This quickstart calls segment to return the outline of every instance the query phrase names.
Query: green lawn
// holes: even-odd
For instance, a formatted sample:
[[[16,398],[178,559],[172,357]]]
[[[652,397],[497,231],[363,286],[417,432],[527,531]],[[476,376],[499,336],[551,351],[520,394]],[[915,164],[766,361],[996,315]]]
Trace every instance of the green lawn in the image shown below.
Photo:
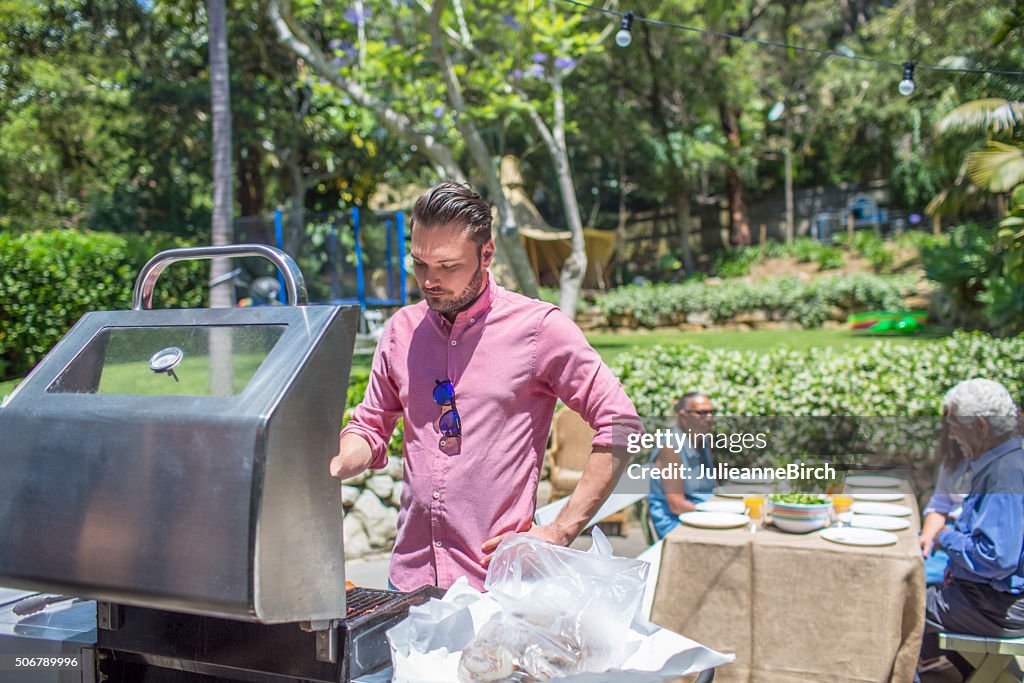
[[[673,332],[592,333],[586,337],[607,363],[612,363],[619,354],[628,350],[643,350],[658,345],[694,344],[709,348],[718,348],[742,351],[764,351],[779,348],[798,350],[829,347],[834,348],[870,345],[880,340],[887,340],[902,344],[929,343],[947,336],[946,332],[927,330],[915,335],[871,335],[853,332],[846,329],[798,329],[788,330]]]
[[[607,363],[611,364],[619,354],[627,351],[647,349],[657,345],[695,344],[710,348],[721,348],[733,350],[756,350],[760,351],[782,348],[798,350],[819,347],[829,347],[836,348],[869,345],[883,339],[902,344],[931,343],[946,336],[945,332],[929,331],[910,336],[870,335],[856,334],[846,329],[799,329],[791,330],[724,331],[696,332],[658,332],[598,333],[588,334],[587,338]],[[359,354],[353,357],[352,370],[364,373],[369,370],[372,358],[371,354]],[[12,391],[20,380],[0,382],[0,399]]]

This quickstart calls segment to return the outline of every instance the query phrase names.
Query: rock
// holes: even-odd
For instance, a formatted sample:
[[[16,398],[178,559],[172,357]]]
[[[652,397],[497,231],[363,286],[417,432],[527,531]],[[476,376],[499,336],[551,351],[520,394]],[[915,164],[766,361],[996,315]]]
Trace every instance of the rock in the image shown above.
[[[342,480],[342,484],[359,487],[363,485],[373,474],[368,470],[364,470],[364,471],[348,479]]]
[[[366,484],[366,488],[374,493],[382,501],[389,499],[392,493],[394,482],[392,478],[386,474],[378,474],[369,478]]]
[[[550,502],[552,491],[552,484],[548,481],[540,481],[538,485],[536,500],[536,505],[538,508],[548,504]]]
[[[396,456],[388,456],[388,463],[385,469],[386,474],[394,481],[402,481],[403,477],[403,458]]]
[[[752,329],[752,325],[745,323],[730,322],[722,324],[718,329],[722,331],[748,331]]]
[[[390,500],[391,504],[399,508],[401,504],[401,497],[403,486],[403,482],[396,482],[393,488]]]
[[[686,321],[689,324],[707,326],[711,325],[712,321],[710,314],[703,311],[693,312],[687,314]]]
[[[846,327],[844,323],[838,321],[832,320],[827,320],[821,325],[825,329],[842,329]]]
[[[768,313],[764,310],[760,309],[756,309],[738,314],[733,320],[734,322],[743,324],[754,325],[768,321],[769,319]]]
[[[343,525],[344,541],[344,550],[346,559],[351,559],[363,556],[367,554],[372,550],[368,534],[362,522],[355,515],[345,514]]]
[[[378,497],[370,490],[364,490],[355,503],[352,514],[359,519],[365,528],[372,547],[377,548],[390,546],[397,534],[397,525],[398,511],[384,505]]]
[[[357,486],[341,485],[341,496],[344,508],[349,508],[355,503],[361,492],[361,491]]]
[[[826,315],[828,320],[843,322],[847,319],[847,314],[845,310],[838,306],[830,306]]]
[[[688,323],[682,323],[677,326],[678,330],[682,332],[699,332],[705,330],[703,325]]]

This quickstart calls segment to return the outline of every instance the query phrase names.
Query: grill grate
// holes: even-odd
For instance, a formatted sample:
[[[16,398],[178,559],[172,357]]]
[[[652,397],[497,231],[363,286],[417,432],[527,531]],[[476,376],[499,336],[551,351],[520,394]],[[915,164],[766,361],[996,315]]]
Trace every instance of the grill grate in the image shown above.
[[[354,619],[376,610],[394,601],[404,598],[407,594],[396,591],[381,590],[364,588],[354,588],[346,592],[346,620]]]

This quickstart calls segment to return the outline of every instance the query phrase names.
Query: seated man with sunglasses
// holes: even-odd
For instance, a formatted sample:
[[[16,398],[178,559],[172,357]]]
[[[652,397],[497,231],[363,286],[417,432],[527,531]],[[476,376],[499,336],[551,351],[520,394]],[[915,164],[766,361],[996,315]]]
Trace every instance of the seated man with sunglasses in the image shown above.
[[[651,479],[648,499],[651,520],[658,538],[663,538],[667,533],[680,524],[679,514],[696,510],[696,505],[713,497],[716,481],[709,472],[715,468],[709,447],[705,444],[692,443],[693,436],[710,434],[714,423],[714,408],[712,402],[704,393],[692,392],[683,395],[674,406],[679,432],[687,436],[679,450],[668,447],[657,449],[651,453],[651,461],[660,469],[664,469],[674,462],[678,462],[687,474],[685,478]]]
[[[388,320],[375,352],[365,397],[341,435],[339,454],[330,461],[330,475],[345,479],[364,470],[386,466],[386,447],[399,416],[404,422],[404,479],[397,537],[390,568],[390,584],[406,592],[426,584],[446,588],[464,575],[475,588],[482,588],[488,561],[504,534],[526,532],[552,543],[569,545],[612,491],[631,458],[625,449],[629,435],[643,430],[634,405],[577,326],[555,307],[501,288],[488,271],[494,255],[490,208],[469,186],[444,182],[427,191],[414,204],[411,233],[414,273],[425,301],[401,309]],[[559,399],[596,429],[591,454],[579,484],[555,522],[546,526],[532,525],[537,487],[555,405]]]

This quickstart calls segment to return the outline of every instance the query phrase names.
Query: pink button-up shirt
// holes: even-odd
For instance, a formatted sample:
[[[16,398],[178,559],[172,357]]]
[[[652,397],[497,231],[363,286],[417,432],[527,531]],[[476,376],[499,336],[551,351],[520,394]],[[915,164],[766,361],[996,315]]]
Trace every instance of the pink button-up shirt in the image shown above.
[[[447,588],[462,575],[480,590],[485,576],[481,547],[485,541],[505,532],[526,530],[531,526],[541,465],[557,398],[579,413],[596,431],[593,446],[624,446],[627,434],[642,429],[632,402],[577,326],[555,307],[501,288],[489,275],[487,288],[474,304],[451,323],[421,302],[401,309],[388,320],[376,350],[365,396],[341,434],[356,433],[371,445],[373,469],[385,467],[387,443],[400,416],[404,418],[404,475],[397,537],[390,568],[391,582],[400,590],[409,591],[426,584]],[[441,447],[438,420],[446,408],[432,400],[436,380],[452,380],[463,435]]]

